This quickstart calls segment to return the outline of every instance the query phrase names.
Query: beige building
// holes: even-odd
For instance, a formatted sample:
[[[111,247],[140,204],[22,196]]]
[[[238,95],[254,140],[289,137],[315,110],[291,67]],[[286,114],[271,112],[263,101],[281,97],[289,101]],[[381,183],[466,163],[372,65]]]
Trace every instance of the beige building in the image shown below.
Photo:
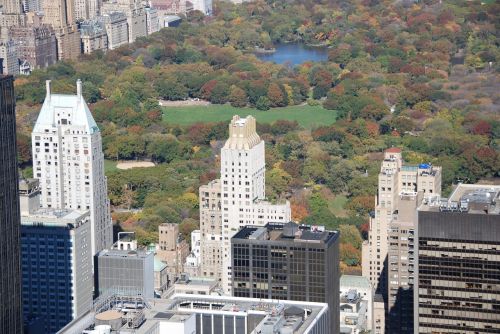
[[[108,47],[108,40],[105,28],[104,27],[104,23],[99,21],[89,20],[90,21],[85,21],[80,24],[80,31],[82,47],[82,52],[85,54],[89,54],[95,51],[100,50],[106,51]]]
[[[102,6],[101,11],[103,14],[107,14],[118,11],[124,13],[126,17],[127,21],[128,31],[128,39],[129,43],[132,43],[139,37],[147,36],[147,21],[145,9],[144,5],[140,2],[135,0],[115,0],[113,1],[105,2]]]
[[[75,4],[75,18],[78,20],[90,20],[96,18],[99,14],[100,8],[102,4],[102,0],[74,0]]]
[[[399,333],[412,333],[413,329],[413,295],[415,252],[414,238],[416,222],[416,209],[424,199],[441,194],[441,167],[436,167],[429,164],[407,165],[403,163],[401,150],[397,148],[390,148],[384,154],[384,158],[379,176],[378,191],[375,206],[375,217],[370,221],[369,240],[363,244],[363,276],[368,277],[387,302],[386,313],[387,311],[386,328],[392,332],[396,327]]]
[[[43,22],[50,25],[54,28],[57,42],[57,48],[58,60],[76,60],[81,52],[80,39],[80,35],[75,24],[76,20],[75,13],[75,1],[56,0],[52,1],[43,1],[43,12],[44,10]]]
[[[222,239],[221,210],[221,189],[220,180],[215,180],[204,186],[199,187],[200,215],[201,247],[200,258],[201,256],[201,276],[210,277],[219,279],[221,275],[222,261],[222,251],[221,247]]]
[[[160,260],[166,263],[169,276],[173,278],[178,277],[183,271],[184,264],[189,253],[189,246],[185,239],[179,234],[179,224],[165,223],[159,226],[159,248],[157,251],[157,255]]]
[[[115,49],[123,45],[127,44],[129,39],[128,34],[128,27],[127,18],[125,14],[121,12],[110,12],[110,13],[103,15],[102,18],[105,26],[105,30],[107,35],[108,47],[110,50]]]
[[[215,279],[211,278],[204,278],[202,277],[192,278],[187,274],[182,274],[179,278],[174,284],[174,294],[183,294],[206,295],[210,295],[215,292],[217,287],[218,283]]]
[[[156,292],[160,293],[167,289],[169,281],[167,266],[159,257],[155,255],[154,258],[154,288]]]

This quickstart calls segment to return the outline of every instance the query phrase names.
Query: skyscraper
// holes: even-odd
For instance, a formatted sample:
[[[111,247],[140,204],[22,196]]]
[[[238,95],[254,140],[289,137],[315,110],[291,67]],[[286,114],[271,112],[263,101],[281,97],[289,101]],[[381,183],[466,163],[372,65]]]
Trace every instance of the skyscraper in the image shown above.
[[[414,237],[416,221],[416,210],[423,200],[430,197],[439,195],[441,191],[441,167],[433,166],[429,164],[409,165],[403,163],[401,148],[390,148],[384,154],[384,158],[379,176],[378,191],[375,206],[375,217],[370,222],[369,239],[363,246],[363,276],[370,278],[372,284],[377,288],[377,292],[383,295],[387,308],[386,329],[389,333],[413,333],[413,292],[415,256]]]
[[[265,200],[265,144],[256,132],[256,120],[251,115],[244,119],[234,115],[229,126],[229,137],[221,151],[221,179],[213,181],[208,185],[200,187],[200,227],[202,235],[201,240],[202,274],[207,275],[221,279],[223,289],[227,294],[231,294],[231,237],[246,225],[257,225],[262,226],[270,222],[287,223],[291,218],[290,206],[288,202],[281,204],[273,204]],[[220,267],[220,274],[215,270],[214,266]]]
[[[23,314],[27,319],[37,321],[45,333],[54,333],[71,321],[85,313],[91,308],[93,283],[92,276],[92,264],[89,211],[83,211],[37,207],[40,192],[36,181],[22,181],[19,187],[23,189],[20,193],[23,208],[21,220]]]
[[[102,150],[101,134],[82,95],[82,84],[79,79],[77,85],[77,95],[52,94],[50,90],[50,80],[46,84],[47,88],[46,97],[32,133],[33,164],[34,177],[40,179],[41,197],[41,206],[48,208],[82,210],[90,210],[92,244],[92,255],[112,245],[112,227],[107,189],[107,180],[104,174],[104,158]]]
[[[331,327],[328,333],[339,333],[340,327],[339,316],[340,312],[339,287],[340,272],[339,265],[339,233],[335,231],[327,231],[321,228],[314,228],[289,222],[285,224],[278,224],[270,223],[263,227],[248,226],[240,230],[231,240],[232,250],[233,296],[238,297],[319,302],[327,303],[329,307]]]
[[[75,2],[72,0],[56,0],[52,1],[43,1],[43,9],[44,13],[43,22],[52,26],[55,31],[57,43],[58,60],[76,59],[80,53],[80,35],[76,26],[76,17]]]
[[[20,216],[18,194],[18,179],[16,137],[15,98],[13,76],[0,76],[0,302],[0,333],[22,333],[21,277],[20,268]]]
[[[471,185],[459,184],[448,199],[437,197],[424,202],[419,208],[418,214],[417,241],[418,262],[415,289],[415,333],[430,333],[434,334],[451,333],[463,334],[474,333],[500,333],[500,185]]]

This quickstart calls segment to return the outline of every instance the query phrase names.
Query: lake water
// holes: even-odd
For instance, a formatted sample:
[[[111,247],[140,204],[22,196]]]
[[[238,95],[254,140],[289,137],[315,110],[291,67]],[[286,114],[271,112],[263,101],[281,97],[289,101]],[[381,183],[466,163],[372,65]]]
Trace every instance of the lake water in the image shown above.
[[[328,49],[324,47],[309,47],[303,44],[295,43],[286,43],[284,44],[279,44],[275,45],[276,52],[267,54],[256,54],[257,57],[263,61],[267,61],[274,62],[278,64],[291,63],[289,64],[296,65],[301,64],[307,61],[313,61],[317,62],[324,61],[328,59]]]

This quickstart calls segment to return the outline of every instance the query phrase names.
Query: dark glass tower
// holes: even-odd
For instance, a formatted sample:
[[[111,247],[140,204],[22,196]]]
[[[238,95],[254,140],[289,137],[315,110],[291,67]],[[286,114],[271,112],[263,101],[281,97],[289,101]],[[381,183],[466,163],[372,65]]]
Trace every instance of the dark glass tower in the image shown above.
[[[18,192],[18,181],[16,135],[15,101],[13,77],[0,75],[0,333],[22,333],[22,323],[20,257],[20,216]]]

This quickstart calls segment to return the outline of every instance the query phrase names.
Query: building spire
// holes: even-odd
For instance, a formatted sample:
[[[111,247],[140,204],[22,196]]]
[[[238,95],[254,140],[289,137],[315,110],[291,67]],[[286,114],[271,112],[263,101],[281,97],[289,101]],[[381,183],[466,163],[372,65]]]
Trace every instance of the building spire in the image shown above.
[[[50,99],[51,93],[51,80],[46,80],[46,99]]]
[[[77,96],[80,100],[82,97],[82,82],[79,78],[77,81]]]

